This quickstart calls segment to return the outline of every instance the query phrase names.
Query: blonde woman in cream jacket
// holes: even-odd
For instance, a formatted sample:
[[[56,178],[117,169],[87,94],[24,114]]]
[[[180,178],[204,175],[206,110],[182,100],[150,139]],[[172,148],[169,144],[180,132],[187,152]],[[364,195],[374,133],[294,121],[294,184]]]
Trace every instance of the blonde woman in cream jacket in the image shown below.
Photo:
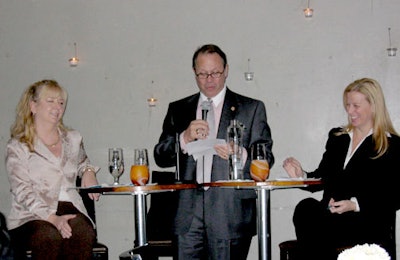
[[[11,189],[11,209],[8,219],[8,224],[15,251],[15,259],[25,259],[25,250],[32,250],[32,259],[91,259],[93,245],[95,238],[94,226],[88,215],[81,198],[76,189],[69,189],[76,185],[76,180],[78,176],[82,178],[82,186],[86,187],[98,184],[95,174],[100,168],[91,165],[84,149],[82,137],[78,131],[67,129],[61,121],[66,107],[67,95],[66,91],[54,80],[42,80],[31,85],[23,94],[17,108],[17,113],[15,122],[11,129],[11,138],[7,144],[6,157],[6,166]],[[91,199],[98,200],[100,194],[90,194]]]

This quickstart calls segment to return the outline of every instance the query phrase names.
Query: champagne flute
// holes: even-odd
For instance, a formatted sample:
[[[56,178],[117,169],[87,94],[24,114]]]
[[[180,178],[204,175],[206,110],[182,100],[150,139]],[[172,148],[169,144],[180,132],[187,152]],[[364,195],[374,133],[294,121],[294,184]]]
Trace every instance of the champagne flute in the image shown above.
[[[112,176],[113,176],[114,180],[113,185],[119,185],[119,179],[122,174],[123,174],[124,170],[124,165],[123,152],[122,148],[109,148],[109,171]]]
[[[145,185],[146,185],[149,179],[149,171],[148,158],[148,154],[147,149],[135,149],[134,154],[134,165],[132,165],[130,173],[130,178],[133,184],[140,186]]]
[[[257,143],[252,146],[251,151],[251,160],[250,172],[252,179],[258,182],[262,182],[266,180],[268,178],[269,174],[269,164],[267,160],[266,147],[266,143]]]

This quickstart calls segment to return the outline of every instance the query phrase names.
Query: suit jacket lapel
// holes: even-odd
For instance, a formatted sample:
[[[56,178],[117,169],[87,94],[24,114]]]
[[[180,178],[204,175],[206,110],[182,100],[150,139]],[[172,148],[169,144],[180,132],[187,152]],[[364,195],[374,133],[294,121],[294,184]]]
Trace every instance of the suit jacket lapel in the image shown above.
[[[233,120],[236,116],[237,111],[238,109],[238,105],[237,100],[234,95],[233,92],[228,89],[226,91],[223,107],[221,114],[221,117],[219,125],[218,130],[217,138],[224,139],[226,139],[226,132],[231,120]]]
[[[198,102],[200,94],[198,93],[196,94],[191,96],[183,101],[179,103],[174,103],[174,108],[173,106],[171,113],[171,117],[168,119],[172,121],[171,124],[174,125],[175,129],[169,129],[174,131],[175,132],[180,133],[184,131],[188,126],[190,122],[196,119],[197,107]]]
[[[345,168],[345,170],[352,167],[354,163],[355,168],[356,167],[360,166],[360,161],[362,165],[362,163],[365,158],[370,158],[374,156],[369,152],[374,150],[373,146],[372,135],[370,135],[365,139],[354,153],[348,162],[348,163]],[[350,140],[351,142],[350,137],[348,137],[348,141],[344,143],[343,152],[342,157],[343,155],[344,159],[343,162],[346,158],[349,144]]]
[[[189,122],[196,119],[197,109],[198,104],[200,96],[200,93],[199,93],[195,95],[194,95],[189,99],[187,104],[188,106],[187,113],[191,113],[185,118],[188,118]]]

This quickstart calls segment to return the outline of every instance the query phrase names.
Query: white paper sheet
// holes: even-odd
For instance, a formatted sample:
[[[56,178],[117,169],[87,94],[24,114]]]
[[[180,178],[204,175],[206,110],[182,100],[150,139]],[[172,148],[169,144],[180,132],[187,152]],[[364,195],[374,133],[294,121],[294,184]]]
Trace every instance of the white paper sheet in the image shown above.
[[[192,142],[188,143],[186,146],[187,153],[190,155],[193,155],[194,159],[196,160],[201,157],[205,155],[212,154],[210,155],[217,154],[217,153],[214,148],[214,145],[218,144],[219,145],[223,145],[227,142],[223,139],[218,139],[215,138],[211,139],[199,140]]]

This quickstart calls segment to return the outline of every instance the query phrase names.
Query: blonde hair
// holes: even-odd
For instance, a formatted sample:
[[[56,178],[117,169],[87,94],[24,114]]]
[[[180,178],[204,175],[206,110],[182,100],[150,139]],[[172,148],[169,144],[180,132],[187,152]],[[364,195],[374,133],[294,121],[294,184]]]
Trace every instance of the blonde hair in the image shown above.
[[[384,96],[382,89],[380,85],[376,80],[368,78],[363,78],[353,82],[346,87],[343,94],[343,103],[346,110],[347,98],[347,94],[350,92],[355,91],[360,93],[364,95],[369,103],[371,104],[373,113],[373,139],[375,144],[374,151],[376,152],[376,156],[373,158],[378,158],[382,156],[388,149],[389,143],[387,134],[396,135],[398,136],[398,134],[394,128],[387,109]],[[346,133],[354,129],[349,118],[348,124],[344,126],[341,133]]]
[[[66,102],[67,100],[67,94],[66,90],[59,85],[55,80],[50,80],[46,79],[37,82],[28,87],[24,92],[21,97],[16,109],[16,118],[14,123],[11,128],[11,138],[17,139],[22,143],[26,143],[28,146],[30,151],[34,151],[34,142],[36,134],[34,123],[34,116],[31,110],[30,105],[32,101],[37,102],[43,95],[43,94],[49,91],[54,91],[59,93]],[[67,131],[67,127],[63,123],[61,118],[58,124],[58,128],[63,131]]]

